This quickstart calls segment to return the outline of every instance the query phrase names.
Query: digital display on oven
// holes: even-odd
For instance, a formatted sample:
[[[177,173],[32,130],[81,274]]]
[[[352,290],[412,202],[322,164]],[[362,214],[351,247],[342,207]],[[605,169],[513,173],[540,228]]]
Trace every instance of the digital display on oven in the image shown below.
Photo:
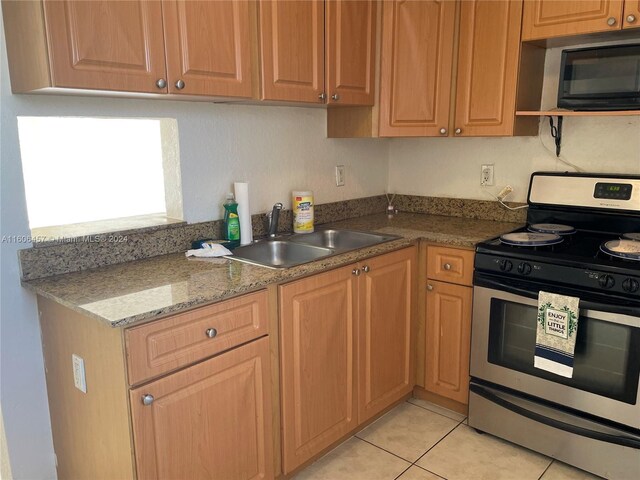
[[[631,198],[632,188],[632,184],[610,183],[597,182],[595,187],[594,198],[603,199],[629,200]]]

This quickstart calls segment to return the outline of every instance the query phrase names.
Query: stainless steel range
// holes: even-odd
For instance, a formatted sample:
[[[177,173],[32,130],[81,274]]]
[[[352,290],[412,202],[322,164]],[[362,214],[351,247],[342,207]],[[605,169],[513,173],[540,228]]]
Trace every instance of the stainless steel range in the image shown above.
[[[637,479],[640,474],[640,175],[569,174],[537,172],[532,175],[529,189],[527,227],[478,245],[475,258],[469,413],[469,425],[602,476],[613,479]],[[534,367],[539,291],[579,297],[579,316],[572,377],[568,378]]]

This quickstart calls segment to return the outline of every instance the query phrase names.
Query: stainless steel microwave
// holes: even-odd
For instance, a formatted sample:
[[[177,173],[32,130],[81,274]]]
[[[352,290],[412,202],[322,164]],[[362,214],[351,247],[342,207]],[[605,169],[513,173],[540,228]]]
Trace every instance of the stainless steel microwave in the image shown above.
[[[573,110],[633,110],[640,109],[640,44],[624,44],[599,47],[562,50],[558,97],[558,107]]]

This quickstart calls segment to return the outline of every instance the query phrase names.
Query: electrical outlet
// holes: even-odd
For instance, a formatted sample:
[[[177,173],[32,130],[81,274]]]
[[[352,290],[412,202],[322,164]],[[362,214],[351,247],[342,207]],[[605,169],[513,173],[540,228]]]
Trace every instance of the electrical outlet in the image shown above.
[[[509,194],[513,192],[513,188],[509,185],[507,185],[501,190],[497,197],[500,201],[503,201]]]
[[[75,354],[72,354],[72,363],[73,367],[74,383],[75,387],[84,393],[87,393],[86,379],[85,374],[84,360],[79,356]]]
[[[336,185],[337,186],[344,186],[345,184],[345,169],[344,165],[338,165],[335,167]]]
[[[494,185],[494,164],[489,164],[487,165],[482,165],[481,170],[481,186],[490,186]]]

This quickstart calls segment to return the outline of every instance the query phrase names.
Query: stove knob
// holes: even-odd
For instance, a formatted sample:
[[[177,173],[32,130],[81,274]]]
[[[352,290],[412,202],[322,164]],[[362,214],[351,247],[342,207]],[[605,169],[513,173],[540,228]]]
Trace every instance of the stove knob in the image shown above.
[[[499,266],[500,270],[506,272],[510,271],[513,267],[513,265],[511,261],[507,260],[501,260],[499,264]]]
[[[639,290],[640,286],[640,284],[637,280],[628,278],[623,281],[622,286],[623,290],[627,291],[625,292],[633,293]]]
[[[531,273],[532,269],[531,265],[529,263],[523,262],[518,265],[517,269],[520,274],[524,275],[528,275]]]
[[[598,281],[601,287],[608,289],[612,288],[615,284],[615,279],[610,275],[605,274],[599,277]]]

